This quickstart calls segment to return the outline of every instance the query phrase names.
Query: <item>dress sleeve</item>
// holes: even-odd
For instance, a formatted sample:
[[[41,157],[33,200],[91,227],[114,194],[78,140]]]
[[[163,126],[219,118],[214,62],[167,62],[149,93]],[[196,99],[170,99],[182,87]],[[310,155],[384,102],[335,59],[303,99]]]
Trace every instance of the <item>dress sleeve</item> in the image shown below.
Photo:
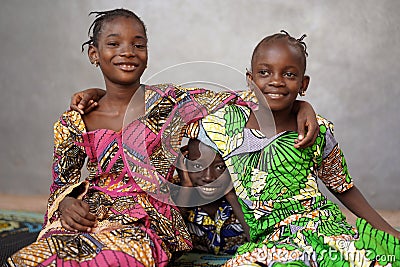
[[[334,127],[333,123],[330,122],[320,117],[321,118],[317,118],[320,123],[320,127],[325,134],[325,146],[324,146],[322,162],[318,170],[318,175],[319,177],[327,187],[329,189],[337,193],[341,193],[353,187],[353,179],[349,173],[346,161],[342,151],[339,147],[338,143],[334,137],[333,131]]]
[[[84,190],[85,184],[84,182],[80,182],[81,172],[86,156],[84,149],[76,144],[80,135],[79,134],[84,126],[82,120],[77,119],[78,115],[73,112],[66,112],[61,117],[54,125],[54,146],[52,168],[52,183],[50,189],[50,196],[48,201],[47,212],[45,216],[45,226],[57,219],[59,215],[57,211],[59,204],[64,197],[73,193],[77,196],[82,189]]]

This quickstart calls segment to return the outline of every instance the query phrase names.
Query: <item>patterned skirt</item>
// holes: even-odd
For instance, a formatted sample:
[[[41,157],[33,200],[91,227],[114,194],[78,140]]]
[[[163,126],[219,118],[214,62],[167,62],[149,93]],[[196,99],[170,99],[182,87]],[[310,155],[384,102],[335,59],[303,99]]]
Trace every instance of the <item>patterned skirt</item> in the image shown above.
[[[134,196],[112,198],[106,194],[96,191],[85,196],[85,201],[89,203],[92,212],[102,218],[99,222],[100,227],[91,233],[82,232],[76,233],[67,231],[56,221],[52,224],[57,226],[50,229],[45,229],[39,240],[17,252],[7,260],[6,266],[144,266],[166,266],[176,252],[191,250],[190,238],[184,222],[177,209],[153,199],[145,194],[138,194]]]
[[[326,233],[322,234],[317,228],[326,226],[315,224],[310,222],[304,228],[294,224],[288,225],[287,230],[291,232],[286,238],[281,238],[277,241],[271,234],[271,239],[256,243],[249,242],[240,247],[236,256],[223,265],[224,267],[237,266],[310,266],[314,267],[345,266],[400,266],[400,240],[382,231],[376,229],[363,219],[358,218],[356,224],[357,230],[353,229],[346,233],[338,234],[334,234],[335,229],[326,228],[331,234]],[[347,228],[346,223],[341,226]],[[279,231],[286,231],[282,227]],[[280,233],[275,233],[276,237]]]

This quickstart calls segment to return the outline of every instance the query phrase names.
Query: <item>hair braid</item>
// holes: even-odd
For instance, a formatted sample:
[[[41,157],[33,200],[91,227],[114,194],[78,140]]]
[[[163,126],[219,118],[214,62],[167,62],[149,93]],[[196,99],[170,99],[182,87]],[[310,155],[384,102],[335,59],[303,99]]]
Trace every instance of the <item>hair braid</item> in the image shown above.
[[[92,23],[88,31],[89,40],[83,43],[81,47],[83,53],[84,49],[84,45],[92,45],[97,46],[98,44],[98,37],[102,27],[104,23],[118,17],[130,17],[135,19],[139,21],[142,26],[143,26],[145,34],[146,34],[146,27],[144,23],[139,16],[138,16],[133,12],[129,10],[121,8],[117,9],[105,11],[94,11],[89,13],[89,16],[94,14],[96,18]]]
[[[304,57],[304,66],[306,70],[306,57],[308,56],[307,47],[306,43],[302,40],[308,35],[304,34],[299,38],[295,38],[290,35],[287,31],[281,29],[280,33],[277,33],[266,37],[259,42],[255,48],[252,55],[251,62],[253,62],[256,53],[259,48],[262,44],[271,42],[279,39],[286,38],[290,45],[291,45],[297,48],[301,52]]]

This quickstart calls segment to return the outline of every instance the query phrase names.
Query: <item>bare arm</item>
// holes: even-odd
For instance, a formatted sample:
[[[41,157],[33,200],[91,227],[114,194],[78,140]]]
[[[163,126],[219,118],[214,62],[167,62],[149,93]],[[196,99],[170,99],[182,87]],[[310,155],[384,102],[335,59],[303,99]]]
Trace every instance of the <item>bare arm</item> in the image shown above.
[[[193,185],[187,172],[185,163],[184,162],[184,158],[188,153],[188,148],[189,147],[185,146],[181,148],[181,150],[182,154],[178,156],[177,167],[176,169],[180,180],[180,184],[181,186],[179,190],[179,203],[177,204],[181,204],[185,205],[189,203],[190,195],[191,191],[186,189],[189,188],[193,187]],[[178,205],[177,205],[184,219],[187,219],[190,208],[184,206]]]
[[[367,201],[357,187],[353,185],[353,187],[349,189],[342,193],[337,193],[333,192],[334,195],[352,212],[357,216],[364,219],[370,223],[374,228],[384,231],[400,239],[400,232],[396,230],[385,221]]]
[[[98,105],[98,101],[105,95],[106,91],[98,88],[91,88],[75,93],[71,98],[70,107],[71,109],[79,112],[82,114],[88,113],[94,108]]]
[[[238,201],[237,196],[233,188],[232,190],[225,195],[225,198],[232,207],[233,210],[235,214],[242,226],[245,234],[248,241],[250,241],[249,227],[244,218],[244,214]]]
[[[303,148],[311,146],[314,142],[319,132],[319,127],[316,118],[316,114],[312,106],[307,102],[298,100],[294,103],[292,111],[297,114],[297,120],[299,139],[295,141],[296,143],[294,146],[297,148]]]

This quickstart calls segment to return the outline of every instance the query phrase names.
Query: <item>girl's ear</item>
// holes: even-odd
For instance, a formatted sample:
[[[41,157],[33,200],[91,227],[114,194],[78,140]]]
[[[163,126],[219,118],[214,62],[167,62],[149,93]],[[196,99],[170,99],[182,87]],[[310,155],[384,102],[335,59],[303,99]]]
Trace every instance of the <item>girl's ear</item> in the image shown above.
[[[302,84],[302,85],[300,89],[299,88],[299,92],[300,96],[305,96],[305,92],[306,92],[310,81],[310,77],[306,75],[303,77]]]
[[[250,88],[251,85],[253,80],[253,76],[251,71],[249,71],[246,67],[246,78],[247,86]]]
[[[248,78],[252,80],[253,79],[252,74],[252,72],[246,68],[246,78]]]
[[[89,45],[88,52],[88,57],[91,63],[95,65],[97,64],[98,65],[99,61],[98,63],[99,59],[97,49],[94,45]]]

